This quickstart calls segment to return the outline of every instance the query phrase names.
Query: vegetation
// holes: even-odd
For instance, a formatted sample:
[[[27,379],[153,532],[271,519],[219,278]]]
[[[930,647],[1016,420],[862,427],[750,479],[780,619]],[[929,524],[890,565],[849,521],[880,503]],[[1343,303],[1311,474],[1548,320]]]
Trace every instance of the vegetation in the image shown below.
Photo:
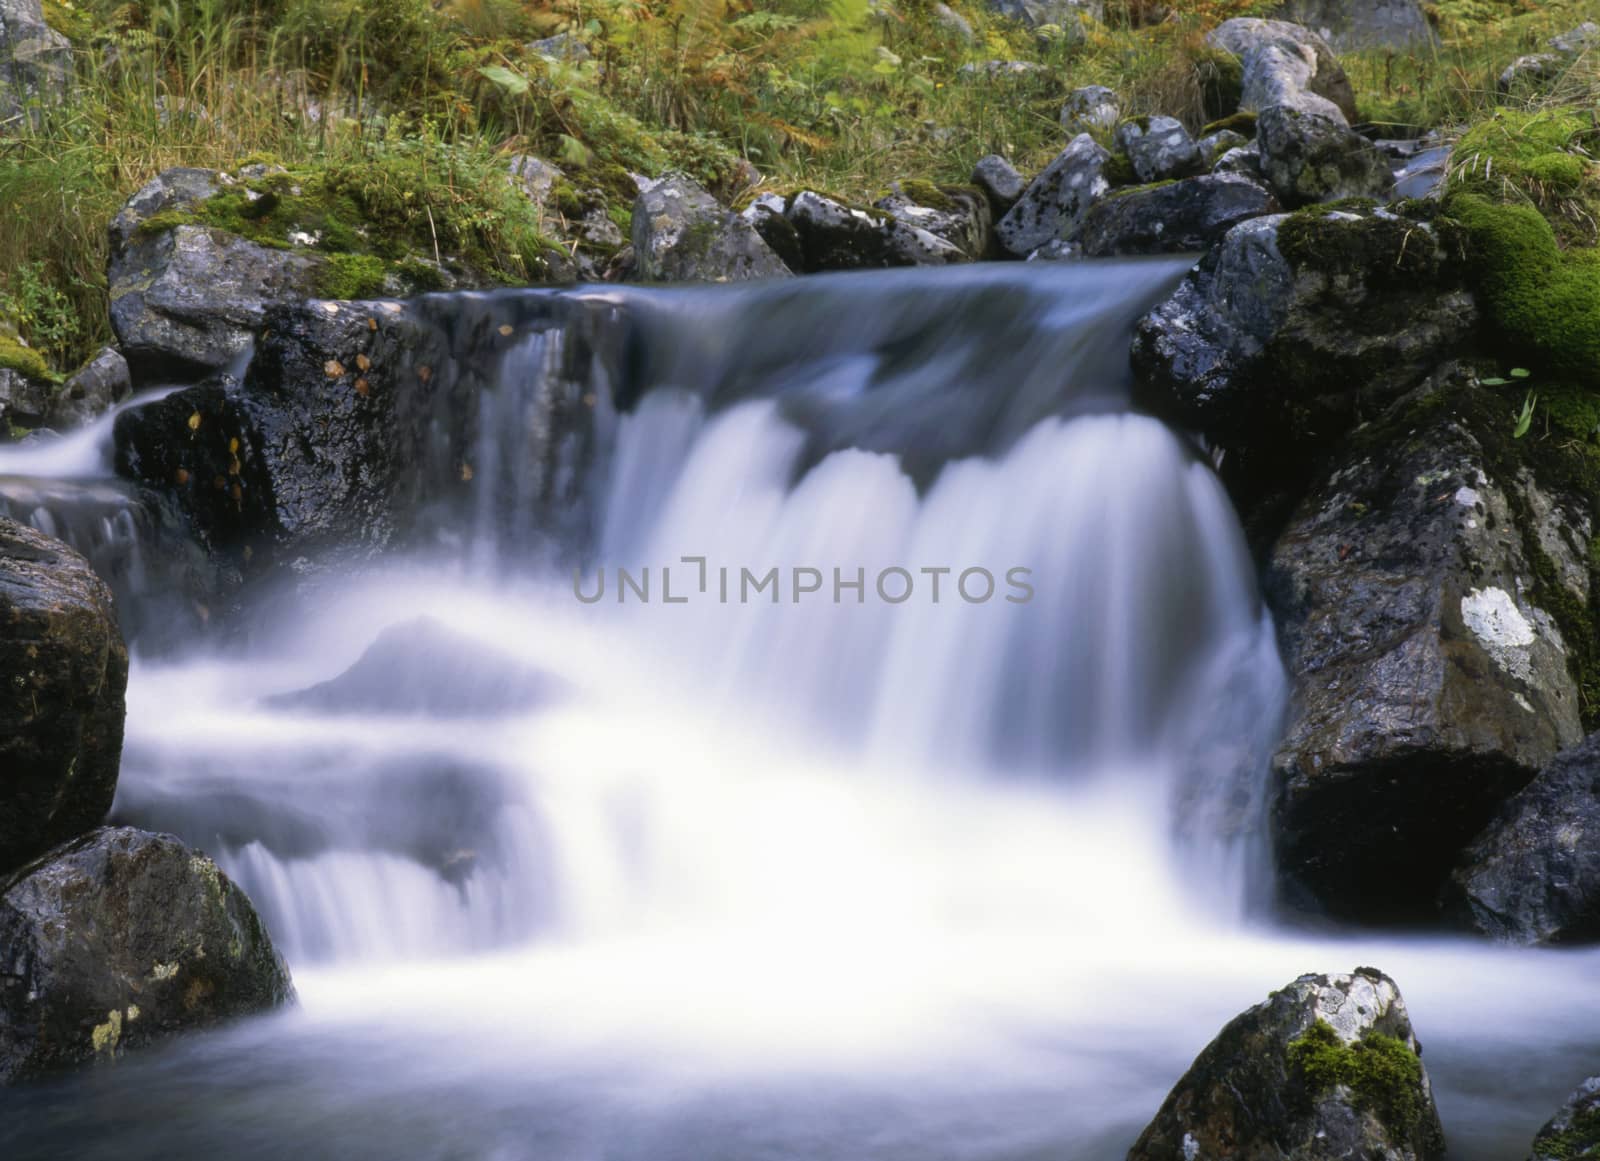
[[[1319,1019],[1288,1047],[1289,1068],[1315,1097],[1339,1086],[1347,1089],[1356,1108],[1372,1112],[1401,1141],[1414,1135],[1424,1111],[1421,1083],[1422,1065],[1415,1053],[1400,1039],[1370,1031],[1354,1044],[1346,1044],[1329,1024]]]

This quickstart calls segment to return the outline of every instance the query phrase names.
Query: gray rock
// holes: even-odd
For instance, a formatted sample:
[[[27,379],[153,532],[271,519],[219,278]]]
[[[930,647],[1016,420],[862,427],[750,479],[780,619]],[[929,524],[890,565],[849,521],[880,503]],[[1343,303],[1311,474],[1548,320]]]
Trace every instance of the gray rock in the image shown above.
[[[1056,239],[1045,244],[1028,255],[1025,261],[1076,261],[1084,258],[1083,247],[1078,243]]]
[[[971,44],[975,39],[975,34],[969,22],[947,4],[940,2],[933,5],[931,11],[933,20],[941,27],[962,41]]]
[[[1577,689],[1549,596],[1542,593],[1519,530],[1530,482],[1501,475],[1453,401],[1467,396],[1441,393],[1432,408],[1391,418],[1354,440],[1306,497],[1273,550],[1264,583],[1293,685],[1288,727],[1273,764],[1281,793],[1274,812],[1278,864],[1291,898],[1357,921],[1417,920],[1434,914],[1441,888],[1463,848],[1556,752],[1582,738]]]
[[[14,868],[46,849],[99,825],[112,804],[120,761],[128,659],[107,587],[78,553],[44,534],[0,516],[0,744],[0,872]]]
[[[132,380],[127,362],[117,349],[106,347],[69,378],[51,400],[46,422],[56,430],[67,430],[85,423],[108,410],[132,391]]]
[[[1060,119],[1062,126],[1069,135],[1097,131],[1110,131],[1121,121],[1121,101],[1115,92],[1106,86],[1093,85],[1076,89],[1069,94],[1061,110]]]
[[[1024,257],[1051,241],[1066,238],[1090,205],[1109,191],[1110,185],[1103,172],[1112,155],[1087,134],[1080,134],[1029,185],[1015,205],[998,224],[997,232],[1001,245],[1013,255]]]
[[[1240,133],[1227,129],[1222,129],[1202,137],[1196,143],[1200,155],[1202,167],[1208,170],[1215,170],[1222,158],[1232,151],[1251,145],[1251,139]]]
[[[1104,14],[1104,0],[988,0],[989,7],[1001,15],[1035,29],[1049,24],[1060,27],[1070,35],[1075,31],[1081,32],[1081,19],[1103,20]]]
[[[1556,53],[1526,54],[1517,58],[1503,71],[1498,79],[1498,88],[1501,93],[1509,93],[1518,89],[1539,87],[1558,78],[1568,65],[1568,58]]]
[[[512,156],[508,164],[508,171],[515,186],[523,190],[532,201],[541,206],[548,206],[556,182],[565,176],[564,172],[553,164],[528,154],[517,154]]]
[[[1260,181],[1266,180],[1262,171],[1260,148],[1255,142],[1250,143],[1230,149],[1219,157],[1213,166],[1213,172],[1219,174],[1238,174]]]
[[[583,62],[591,59],[592,53],[588,46],[577,36],[569,32],[564,32],[556,35],[531,42],[525,46],[526,51],[536,55],[552,59],[573,62]]]
[[[953,246],[968,260],[981,260],[989,250],[993,236],[994,215],[987,195],[977,187],[933,186],[928,183],[894,183],[890,194],[874,204],[876,208],[889,214],[899,223],[935,237]]]
[[[637,197],[633,210],[632,241],[636,256],[638,276],[645,281],[735,281],[788,276],[791,272],[748,222],[720,205],[701,187],[683,175],[671,175]]]
[[[1202,176],[1168,184],[1115,191],[1088,209],[1076,235],[1086,257],[1204,250],[1219,241],[1232,227],[1248,219],[1278,212],[1281,208],[1269,190],[1246,177],[1231,174]]]
[[[1282,104],[1263,111],[1258,120],[1258,139],[1264,176],[1281,199],[1290,207],[1348,198],[1383,198],[1394,185],[1394,172],[1381,152],[1370,142],[1339,121]]]
[[[1274,20],[1237,18],[1226,21],[1207,36],[1207,44],[1240,57],[1243,74],[1241,108],[1258,112],[1281,104],[1348,124],[1357,115],[1353,88],[1330,46],[1321,37],[1300,25]]]
[[[1351,975],[1305,975],[1231,1021],[1200,1054],[1128,1153],[1128,1161],[1218,1161],[1225,1158],[1309,1161],[1434,1161],[1444,1156],[1444,1139],[1428,1076],[1406,1007],[1394,981],[1374,968],[1361,968]],[[1338,1064],[1347,1064],[1346,1075],[1361,1075],[1363,1059],[1370,1054],[1382,1061],[1383,1083],[1341,1082]],[[1342,1057],[1332,1070],[1317,1064]]]
[[[65,97],[72,71],[72,53],[68,40],[45,24],[40,0],[0,0],[0,133],[6,132],[38,105],[58,102]]]
[[[995,216],[1003,216],[1017,203],[1028,183],[1009,161],[998,155],[987,155],[976,164],[971,179],[972,183],[986,194]]]
[[[6,434],[6,424],[32,428],[43,423],[48,412],[52,390],[50,383],[29,378],[19,371],[0,367],[0,438]]]
[[[1115,136],[1116,145],[1129,159],[1141,182],[1169,180],[1197,173],[1202,167],[1202,159],[1198,148],[1180,121],[1170,117],[1157,116],[1127,120],[1118,126]]]
[[[295,998],[288,970],[246,896],[207,858],[172,837],[126,828],[104,828],[62,846],[0,885],[0,1081],[14,1082],[89,1063],[104,1063],[173,1034],[276,1008]]]
[[[224,184],[223,175],[214,170],[180,167],[165,170],[134,194],[112,220],[110,234],[113,251],[127,247],[137,239],[145,222],[157,216],[171,212],[188,212],[221,190]]]
[[[1490,826],[1466,850],[1446,892],[1446,910],[1466,925],[1494,939],[1515,944],[1561,944],[1600,940],[1600,736],[1600,732],[1560,754],[1506,805]]]
[[[1593,49],[1600,48],[1600,24],[1589,21],[1568,32],[1554,37],[1548,43],[1555,52],[1568,56],[1574,56]]]
[[[1583,1082],[1569,1097],[1562,1109],[1543,1126],[1535,1138],[1528,1161],[1578,1161],[1600,1155],[1600,1077],[1591,1077]]]
[[[1278,19],[1300,24],[1316,31],[1340,53],[1372,48],[1412,49],[1426,47],[1434,43],[1436,38],[1420,0],[1286,0],[1273,15]]]
[[[785,217],[797,234],[805,272],[949,264],[969,259],[963,249],[928,230],[880,210],[868,210],[848,206],[811,191],[802,191],[788,200]]]
[[[1048,69],[1035,62],[1016,60],[987,60],[964,64],[958,70],[958,78],[969,81],[980,80],[992,82],[1003,80],[1014,80],[1048,75]]]

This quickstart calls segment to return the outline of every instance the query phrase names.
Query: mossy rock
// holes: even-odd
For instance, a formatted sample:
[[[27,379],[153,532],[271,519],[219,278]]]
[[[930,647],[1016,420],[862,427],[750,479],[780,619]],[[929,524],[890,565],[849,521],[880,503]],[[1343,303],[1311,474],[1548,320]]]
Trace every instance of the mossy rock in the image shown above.
[[[1239,58],[1228,52],[1219,49],[1205,48],[1194,57],[1194,68],[1200,91],[1204,115],[1208,120],[1226,119],[1238,111],[1243,93],[1243,67]]]
[[[38,351],[23,344],[10,329],[0,325],[0,370],[15,372],[30,380],[42,382],[50,381],[54,378],[46,361]]]
[[[1247,137],[1254,137],[1257,124],[1257,114],[1252,111],[1239,111],[1210,122],[1203,127],[1200,134],[1202,137],[1225,131],[1235,132]]]
[[[1287,1047],[1290,1067],[1314,1098],[1320,1098],[1341,1087],[1349,1090],[1354,1108],[1372,1111],[1396,1139],[1405,1140],[1415,1135],[1425,1111],[1421,1082],[1423,1069],[1419,1056],[1401,1039],[1369,1030],[1357,1042],[1347,1045],[1329,1023],[1320,1019]]]

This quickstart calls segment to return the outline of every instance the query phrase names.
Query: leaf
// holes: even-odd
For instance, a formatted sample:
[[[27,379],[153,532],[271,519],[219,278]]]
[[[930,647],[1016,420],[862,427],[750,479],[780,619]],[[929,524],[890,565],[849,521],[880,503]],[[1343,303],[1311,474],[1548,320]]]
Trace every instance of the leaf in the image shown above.
[[[1494,387],[1504,386],[1509,384],[1511,380],[1504,378],[1494,377],[1480,380],[1480,385]]]
[[[501,65],[481,66],[478,73],[504,91],[517,96],[526,95],[530,90],[531,86],[528,79]]]
[[[1531,376],[1531,372],[1524,368],[1512,368],[1509,373],[1512,379],[1526,379]]]
[[[1534,409],[1537,403],[1537,394],[1530,392],[1526,398],[1513,433],[1513,438],[1519,439],[1527,434],[1531,426]]]
[[[191,432],[196,432],[201,425],[202,419],[200,411],[194,411],[188,419],[187,426]]]

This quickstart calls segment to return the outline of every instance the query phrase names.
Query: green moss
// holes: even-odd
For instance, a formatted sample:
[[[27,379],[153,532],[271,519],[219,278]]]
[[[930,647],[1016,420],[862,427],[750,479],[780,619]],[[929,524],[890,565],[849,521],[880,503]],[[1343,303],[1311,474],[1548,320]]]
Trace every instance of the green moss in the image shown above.
[[[1194,65],[1200,88],[1204,114],[1209,119],[1225,118],[1238,110],[1243,94],[1243,67],[1239,58],[1225,51],[1213,49],[1202,49],[1196,56]]]
[[[1502,109],[1465,131],[1451,156],[1453,189],[1507,202],[1530,202],[1550,217],[1562,239],[1592,243],[1595,239],[1595,222],[1600,213],[1600,169],[1590,155],[1596,143],[1596,130],[1588,115],[1569,109],[1518,110]]]
[[[405,259],[395,264],[395,274],[415,293],[429,293],[445,289],[446,283],[443,273],[436,267],[427,262],[414,259]]]
[[[1102,176],[1114,187],[1136,184],[1139,179],[1131,161],[1126,155],[1119,152],[1112,155],[1102,168]]]
[[[1354,1044],[1345,1044],[1331,1026],[1320,1019],[1288,1047],[1289,1066],[1315,1097],[1339,1086],[1348,1089],[1355,1108],[1372,1112],[1399,1141],[1409,1140],[1418,1129],[1424,1112],[1421,1084],[1422,1070],[1421,1061],[1402,1040],[1370,1031]]]
[[[46,25],[75,43],[86,42],[92,38],[96,30],[93,19],[89,14],[54,0],[42,0],[42,13]]]
[[[900,193],[916,205],[943,212],[955,213],[960,209],[952,198],[933,182],[915,179],[898,181],[897,185]]]
[[[316,283],[317,294],[322,298],[347,300],[380,297],[385,291],[387,265],[382,259],[368,255],[334,254],[327,256],[317,274]]]
[[[1201,131],[1201,137],[1224,131],[1232,131],[1248,137],[1255,137],[1257,125],[1257,113],[1248,111],[1240,111],[1205,125]]]
[[[1600,1156],[1600,1109],[1590,1108],[1576,1114],[1568,1128],[1559,1132],[1541,1135],[1535,1139],[1533,1153],[1534,1161],[1582,1161]]]
[[[49,381],[52,377],[50,371],[44,359],[38,351],[24,345],[16,339],[0,331],[0,370],[7,370],[16,372],[28,379],[39,381]]]
[[[1424,224],[1393,216],[1371,214],[1375,204],[1365,199],[1353,199],[1338,203],[1308,207],[1289,216],[1278,228],[1278,249],[1296,269],[1314,269],[1331,274],[1343,272],[1359,276],[1372,285],[1403,285],[1437,277],[1441,260],[1434,234]]]
[[[1107,195],[1105,200],[1111,200],[1136,194],[1143,193],[1178,184],[1175,179],[1165,179],[1149,183],[1116,188]]]

